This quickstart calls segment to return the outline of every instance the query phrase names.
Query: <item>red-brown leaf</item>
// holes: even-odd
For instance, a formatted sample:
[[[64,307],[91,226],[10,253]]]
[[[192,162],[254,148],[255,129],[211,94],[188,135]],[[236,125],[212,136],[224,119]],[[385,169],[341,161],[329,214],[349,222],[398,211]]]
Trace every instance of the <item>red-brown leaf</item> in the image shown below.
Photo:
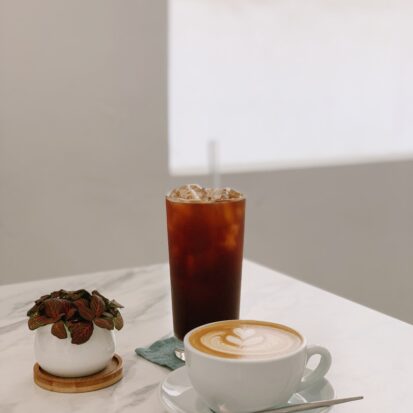
[[[87,291],[83,289],[79,289],[81,290],[72,291],[68,292],[68,297],[71,301],[75,301],[79,299],[85,299],[89,301],[90,299],[90,293]]]
[[[36,304],[31,308],[31,309],[27,311],[27,316],[29,316],[29,317],[37,312],[38,312],[40,305]]]
[[[92,293],[92,295],[96,295],[100,297],[104,300],[105,304],[108,304],[109,302],[109,301],[106,297],[99,293],[99,291],[95,290],[93,290]]]
[[[42,326],[44,326],[50,324],[54,322],[54,319],[41,315],[36,314],[38,315],[33,315],[29,318],[28,322],[28,326],[30,330],[34,330]]]
[[[63,307],[62,300],[61,300],[57,298],[51,298],[44,301],[44,309],[47,316],[57,321],[59,319],[64,315],[64,311]]]
[[[77,308],[75,307],[71,307],[67,313],[66,312],[66,316],[65,316],[67,321],[73,319],[77,312]]]
[[[67,332],[63,321],[59,321],[54,323],[51,329],[51,333],[55,336],[60,339],[64,339],[67,338]]]
[[[75,314],[77,312],[77,308],[68,300],[64,299],[62,299],[63,310],[65,314],[65,318],[66,320],[70,320]]]
[[[91,299],[90,306],[96,317],[100,317],[105,310],[105,303],[103,299],[100,296],[96,295],[92,295]]]
[[[86,299],[79,299],[74,302],[74,304],[77,308],[79,313],[82,318],[88,321],[91,321],[95,318],[95,314],[93,310],[89,307],[88,302]]]
[[[103,328],[109,330],[113,330],[114,328],[114,323],[113,319],[107,318],[96,318],[95,317],[94,322],[98,327]]]
[[[114,319],[114,325],[117,330],[123,329],[124,323],[123,319],[119,311],[118,312],[115,318]]]
[[[72,301],[75,306],[78,307],[79,305],[82,306],[88,306],[89,304],[89,303],[86,299],[82,298],[80,298]]]
[[[45,295],[44,295],[40,297],[40,298],[35,301],[36,304],[39,304],[43,302],[47,299],[51,297],[51,295],[49,294]]]
[[[70,330],[72,341],[71,339],[72,344],[82,344],[88,341],[91,336],[93,332],[93,323],[91,322],[69,322],[68,324],[69,332]]]
[[[65,299],[61,299],[60,302],[61,300],[62,307],[65,314],[73,307],[73,305],[69,300]]]

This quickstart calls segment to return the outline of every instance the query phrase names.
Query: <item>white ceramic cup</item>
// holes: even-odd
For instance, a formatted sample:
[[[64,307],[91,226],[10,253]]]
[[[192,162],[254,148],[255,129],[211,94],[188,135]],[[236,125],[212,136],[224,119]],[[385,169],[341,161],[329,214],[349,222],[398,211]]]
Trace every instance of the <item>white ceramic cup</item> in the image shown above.
[[[323,378],[331,366],[331,354],[324,346],[308,345],[306,339],[299,333],[290,327],[274,324],[274,326],[285,327],[295,332],[302,340],[301,346],[290,353],[263,359],[246,359],[226,358],[202,352],[191,345],[189,338],[192,333],[205,326],[198,327],[187,334],[184,339],[186,363],[190,380],[194,388],[209,407],[217,412],[246,413],[265,409],[286,404],[293,394],[315,384]],[[320,360],[315,370],[304,376],[305,367],[309,358],[315,355],[320,355]],[[219,324],[220,322],[208,324]]]

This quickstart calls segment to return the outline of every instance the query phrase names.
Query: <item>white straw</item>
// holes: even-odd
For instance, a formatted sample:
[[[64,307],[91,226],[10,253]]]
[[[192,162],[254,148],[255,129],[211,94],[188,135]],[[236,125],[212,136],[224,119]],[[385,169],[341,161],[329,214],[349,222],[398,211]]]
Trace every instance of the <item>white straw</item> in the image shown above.
[[[212,188],[219,188],[220,186],[219,161],[219,146],[217,140],[208,140],[208,155],[209,173],[212,179]]]

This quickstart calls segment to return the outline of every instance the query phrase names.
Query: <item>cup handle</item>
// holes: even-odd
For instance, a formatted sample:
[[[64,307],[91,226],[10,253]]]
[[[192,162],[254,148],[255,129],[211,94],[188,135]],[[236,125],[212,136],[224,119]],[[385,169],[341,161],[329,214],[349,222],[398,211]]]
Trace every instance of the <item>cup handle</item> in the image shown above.
[[[330,352],[326,348],[316,345],[309,345],[306,350],[307,356],[307,361],[314,355],[318,354],[321,357],[318,366],[312,371],[308,374],[303,377],[299,385],[298,391],[302,391],[306,388],[311,386],[323,378],[328,371],[331,365],[332,360]]]

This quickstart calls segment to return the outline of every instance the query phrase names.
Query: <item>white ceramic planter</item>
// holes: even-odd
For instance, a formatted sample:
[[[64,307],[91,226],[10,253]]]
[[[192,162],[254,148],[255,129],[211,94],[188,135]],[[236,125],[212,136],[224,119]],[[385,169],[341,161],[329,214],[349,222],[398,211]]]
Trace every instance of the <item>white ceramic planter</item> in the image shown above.
[[[113,356],[115,351],[115,339],[114,332],[95,326],[93,333],[89,340],[83,344],[77,345],[71,343],[70,332],[66,339],[59,339],[51,334],[51,325],[47,325],[36,330],[35,343],[35,357],[42,369],[54,375],[62,377],[79,377],[93,374],[105,368]]]

